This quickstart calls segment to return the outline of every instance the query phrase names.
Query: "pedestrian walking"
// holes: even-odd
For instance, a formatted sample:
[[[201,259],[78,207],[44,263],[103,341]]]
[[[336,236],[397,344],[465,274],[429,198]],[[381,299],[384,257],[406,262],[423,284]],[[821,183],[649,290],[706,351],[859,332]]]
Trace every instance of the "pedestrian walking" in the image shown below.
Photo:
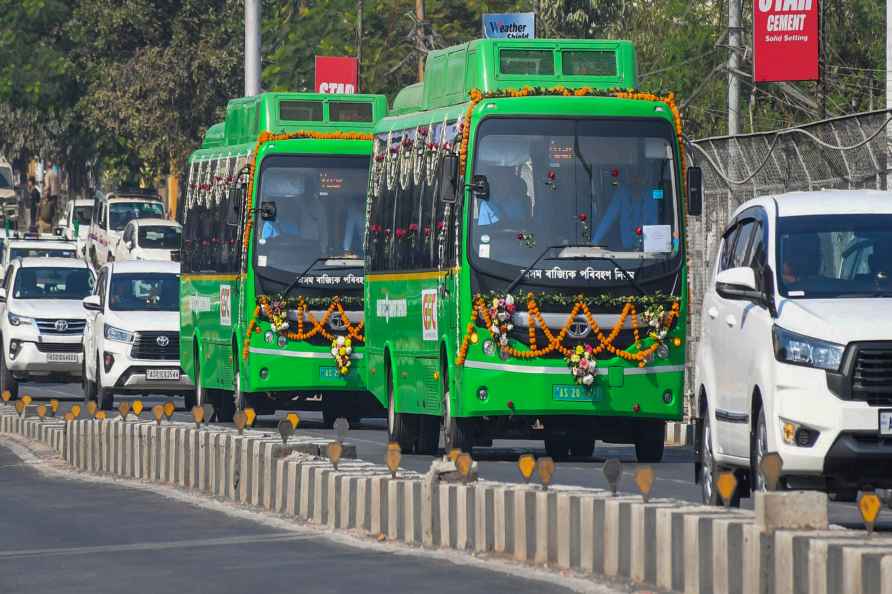
[[[27,209],[28,215],[28,224],[30,232],[36,231],[37,225],[37,213],[39,204],[41,200],[41,194],[36,185],[36,181],[34,176],[29,176],[27,183],[27,190],[25,198],[25,206]]]

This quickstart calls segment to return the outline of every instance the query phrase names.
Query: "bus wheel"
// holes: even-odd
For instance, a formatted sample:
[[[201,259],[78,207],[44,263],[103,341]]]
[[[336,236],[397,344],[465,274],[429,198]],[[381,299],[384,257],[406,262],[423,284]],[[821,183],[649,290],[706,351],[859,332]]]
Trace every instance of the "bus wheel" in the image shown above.
[[[215,399],[214,404],[216,411],[217,422],[228,423],[233,421],[235,411],[244,408],[244,395],[241,389],[240,373],[236,362],[233,372],[233,391],[231,392],[222,390],[218,391],[219,396]]]
[[[666,421],[647,421],[641,423],[635,440],[636,459],[640,463],[657,463],[662,461],[664,450]]]
[[[571,447],[569,439],[563,436],[555,436],[553,437],[546,437],[544,441],[544,446],[549,457],[556,461],[566,460],[570,453]]]
[[[439,442],[441,421],[439,417],[428,415],[418,415],[419,431],[417,446],[417,453],[424,455],[437,455],[439,448]]]
[[[595,447],[595,438],[585,437],[578,437],[570,440],[569,449],[571,457],[589,458],[593,455]]]
[[[388,420],[388,435],[389,441],[398,443],[403,453],[412,453],[414,448],[417,435],[417,419],[412,415],[396,412],[394,390],[392,375],[390,365],[387,366]]]

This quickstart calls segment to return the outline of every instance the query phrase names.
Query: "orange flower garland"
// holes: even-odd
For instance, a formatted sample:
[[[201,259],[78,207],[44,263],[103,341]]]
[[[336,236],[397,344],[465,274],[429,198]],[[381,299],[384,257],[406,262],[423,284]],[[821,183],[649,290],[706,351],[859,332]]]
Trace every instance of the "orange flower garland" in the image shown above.
[[[364,320],[354,325],[349,319],[339,298],[335,295],[326,310],[321,320],[317,320],[313,314],[309,311],[306,303],[302,297],[298,299],[297,308],[297,332],[286,331],[281,334],[293,341],[305,341],[317,335],[321,335],[330,342],[338,337],[324,329],[333,313],[337,312],[340,316],[348,335],[358,342],[364,342],[364,336],[362,332],[364,325]],[[255,309],[253,318],[249,324],[244,342],[243,357],[247,361],[251,334],[256,330],[260,331],[257,321],[261,313],[271,320],[272,314],[269,297],[263,295],[258,298],[258,305]],[[311,328],[304,332],[304,314],[308,318]]]
[[[620,349],[613,344],[624,326],[627,319],[631,314],[636,348],[640,346],[640,338],[638,324],[638,313],[634,304],[626,303],[616,324],[606,337],[591,313],[587,303],[578,300],[569,314],[565,325],[556,336],[552,332],[545,322],[534,298],[531,293],[528,297],[529,334],[530,340],[529,350],[521,351],[511,346],[503,347],[503,351],[514,358],[527,359],[541,357],[555,351],[559,352],[569,358],[574,351],[563,344],[569,332],[570,327],[581,311],[598,340],[599,345],[593,349],[594,356],[606,351],[629,362],[635,362],[641,367],[645,366],[648,358],[661,346],[662,341],[656,340],[648,348],[634,352]],[[472,312],[472,322],[467,325],[467,330],[456,359],[456,365],[463,365],[466,359],[468,349],[476,332],[474,324],[479,318],[488,329],[493,325],[485,301],[481,296],[475,300]],[[663,323],[665,328],[669,328],[680,313],[680,304],[675,302]],[[538,348],[536,341],[536,328],[541,328],[548,341],[548,346]]]
[[[321,132],[300,130],[293,132],[277,134],[265,131],[259,135],[252,153],[251,161],[249,165],[248,190],[246,194],[246,212],[250,213],[253,205],[253,188],[257,156],[262,145],[268,142],[298,139],[331,140],[374,141],[374,135],[365,133],[353,132]],[[252,216],[246,216],[243,238],[243,250],[247,251],[250,239],[250,232],[253,226]]]

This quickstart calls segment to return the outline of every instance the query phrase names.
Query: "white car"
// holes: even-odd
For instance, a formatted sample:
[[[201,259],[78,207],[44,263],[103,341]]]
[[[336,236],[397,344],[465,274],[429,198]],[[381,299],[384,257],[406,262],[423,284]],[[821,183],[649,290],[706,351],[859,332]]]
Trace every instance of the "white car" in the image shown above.
[[[76,199],[69,200],[61,217],[55,229],[55,234],[63,240],[76,242],[78,254],[84,255],[86,240],[89,234],[94,201],[89,199]]]
[[[56,239],[38,239],[35,235],[35,239],[8,239],[4,242],[2,264],[4,271],[12,261],[18,258],[42,257],[51,258],[77,258],[77,248],[75,243]]]
[[[16,228],[18,216],[17,196],[15,190],[15,183],[13,171],[11,165],[0,157],[0,219],[11,221],[11,228]]]
[[[82,336],[87,316],[81,300],[92,291],[93,275],[84,261],[72,258],[25,258],[14,260],[5,273],[3,286],[0,290],[0,300],[4,305],[0,318],[0,332],[3,352],[0,358],[0,391],[10,391],[13,397],[18,396],[18,386],[21,381],[67,382],[79,380],[82,367]]]
[[[194,404],[194,387],[189,377],[181,371],[179,349],[179,264],[169,262],[128,261],[109,263],[100,270],[94,293],[83,300],[84,307],[90,313],[83,339],[84,361],[83,381],[86,401],[95,400],[103,410],[112,409],[115,393],[140,394],[182,394],[189,408]]]
[[[702,334],[696,359],[698,476],[704,500],[713,504],[718,501],[713,482],[718,469],[733,469],[753,491],[766,488],[759,464],[767,452],[778,452],[783,462],[780,485],[784,488],[815,489],[829,492],[836,500],[854,500],[859,490],[892,488],[892,192],[858,191],[800,192],[751,200],[738,208],[725,232],[717,260],[703,297]]]
[[[125,228],[115,248],[113,256],[116,261],[135,260],[151,260],[180,262],[180,244],[182,232],[182,226],[177,222],[164,219],[136,219],[129,222]]]
[[[114,258],[113,252],[126,225],[132,220],[142,218],[166,218],[166,206],[157,196],[122,194],[111,193],[96,201],[94,208],[86,246],[86,258],[97,269]]]

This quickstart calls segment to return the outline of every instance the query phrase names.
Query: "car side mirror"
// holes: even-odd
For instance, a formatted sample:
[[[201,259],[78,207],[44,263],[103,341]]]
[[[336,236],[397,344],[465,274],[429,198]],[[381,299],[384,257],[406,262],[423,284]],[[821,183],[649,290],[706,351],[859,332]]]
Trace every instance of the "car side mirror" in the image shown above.
[[[761,303],[763,300],[763,294],[758,290],[756,280],[755,273],[751,267],[738,267],[728,269],[721,272],[717,275],[716,282],[716,292],[723,298],[734,300],[748,300]]]
[[[101,301],[99,295],[90,295],[82,299],[82,304],[84,308],[89,311],[101,311]]]
[[[6,289],[4,288],[0,288],[0,303],[5,303],[7,300],[7,296]]]
[[[134,247],[134,245],[132,241],[127,241],[125,245],[129,251],[132,251]]]
[[[702,169],[698,167],[688,167],[687,173],[688,214],[691,216],[701,216],[703,204],[703,190]]]
[[[458,198],[456,194],[459,159],[456,154],[448,153],[442,157],[440,164],[439,181],[439,201],[445,204],[454,204]]]
[[[261,204],[260,212],[262,220],[275,220],[277,213],[276,203],[273,201],[268,201]]]
[[[470,185],[470,189],[475,198],[482,200],[489,200],[490,196],[490,186],[487,177],[484,175],[474,175]]]

